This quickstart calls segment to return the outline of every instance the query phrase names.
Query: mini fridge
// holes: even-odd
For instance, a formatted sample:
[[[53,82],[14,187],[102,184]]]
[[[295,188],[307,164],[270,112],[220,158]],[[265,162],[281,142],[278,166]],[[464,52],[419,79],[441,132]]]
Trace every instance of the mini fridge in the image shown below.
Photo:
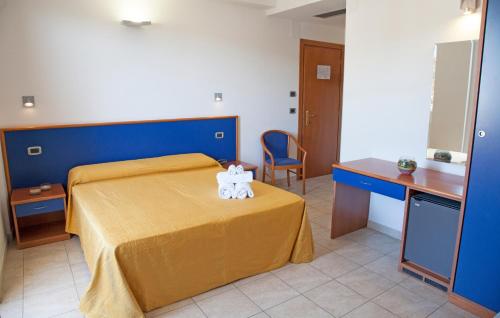
[[[404,259],[431,271],[445,278],[450,279],[457,234],[460,209],[460,202],[447,199],[428,194],[421,193],[411,197],[406,232],[406,240],[404,252]]]

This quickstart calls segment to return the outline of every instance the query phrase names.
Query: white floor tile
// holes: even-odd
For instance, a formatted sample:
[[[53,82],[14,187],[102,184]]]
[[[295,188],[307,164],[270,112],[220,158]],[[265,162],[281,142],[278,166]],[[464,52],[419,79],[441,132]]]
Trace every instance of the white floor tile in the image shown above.
[[[383,276],[388,279],[398,283],[409,277],[408,275],[403,273],[398,270],[399,263],[397,258],[388,256],[383,256],[385,257],[380,258],[373,262],[366,264],[365,267],[372,271],[377,273]]]
[[[436,311],[429,316],[429,318],[476,318],[477,316],[465,311],[458,307],[450,303],[446,303]]]
[[[28,296],[43,293],[50,292],[70,287],[74,287],[73,276],[70,267],[68,263],[63,266],[59,266],[47,269],[42,272],[29,272],[24,275],[24,293],[25,297]]]
[[[244,285],[254,281],[265,277],[271,275],[270,272],[266,272],[266,273],[259,274],[254,276],[252,276],[245,278],[239,280],[233,283],[235,287],[240,287]]]
[[[267,309],[299,295],[299,293],[287,285],[278,278],[272,275],[271,275],[241,286],[239,289],[251,299],[256,304],[263,310]]]
[[[397,316],[383,308],[373,303],[369,302],[352,311],[344,317],[347,318],[397,318]]]
[[[2,296],[2,302],[9,302],[14,300],[18,300],[23,298],[23,289],[24,287],[23,276],[12,276],[4,275],[2,287],[3,291]]]
[[[303,296],[299,296],[284,303],[270,309],[265,312],[272,318],[331,318],[331,315],[308,299]]]
[[[352,271],[360,267],[359,265],[338,254],[332,252],[314,260],[311,265],[325,274],[332,278],[335,278]]]
[[[7,301],[3,301],[0,305],[0,317],[3,318],[22,318],[23,302],[22,298],[21,300]]]
[[[84,318],[84,315],[77,309],[63,314],[51,317],[52,318]]]
[[[70,268],[76,285],[87,284],[89,284],[91,277],[91,276],[90,272],[86,263],[78,263],[74,264],[71,264]]]
[[[282,269],[274,274],[277,276],[301,294],[309,290],[326,283],[332,279],[308,264],[291,264]]]
[[[263,312],[256,315],[250,317],[252,318],[269,318],[269,316],[265,313]]]
[[[190,298],[183,300],[166,306],[158,309],[156,309],[145,314],[146,318],[151,318],[156,317],[171,311],[179,309],[186,306],[194,304],[193,300]]]
[[[385,255],[375,250],[359,244],[349,245],[335,250],[336,253],[339,254],[360,265],[364,265],[374,261]]]
[[[51,317],[72,311],[79,308],[79,302],[76,290],[74,287],[59,290],[52,292],[48,292],[26,297],[24,299],[24,311],[23,318],[45,318]]]
[[[218,295],[228,291],[236,289],[234,288],[236,287],[232,284],[228,284],[208,291],[204,293],[194,296],[193,299],[195,301],[199,301]]]
[[[410,291],[431,302],[433,302],[439,305],[443,305],[448,301],[448,297],[447,293],[412,277],[408,277],[408,278],[402,281],[399,285]]]
[[[241,291],[234,289],[224,293],[196,302],[205,314],[206,314],[208,318],[221,318],[225,317],[240,318],[246,318],[261,312],[261,309],[256,305],[246,296]]]
[[[199,308],[199,307],[193,304],[192,305],[188,305],[178,309],[161,314],[157,316],[154,317],[158,318],[205,318],[205,316]]]
[[[336,281],[331,282],[303,294],[308,298],[336,317],[340,317],[348,313],[368,301],[369,300],[349,288],[342,285]]]
[[[365,268],[361,268],[356,270],[337,278],[338,281],[344,285],[352,289],[367,298],[372,298],[381,294],[391,288],[396,284],[382,276],[371,271]]]
[[[438,305],[429,301],[418,295],[409,291],[402,287],[396,286],[373,300],[377,305],[381,306],[402,318],[422,318],[426,317],[440,307]]]

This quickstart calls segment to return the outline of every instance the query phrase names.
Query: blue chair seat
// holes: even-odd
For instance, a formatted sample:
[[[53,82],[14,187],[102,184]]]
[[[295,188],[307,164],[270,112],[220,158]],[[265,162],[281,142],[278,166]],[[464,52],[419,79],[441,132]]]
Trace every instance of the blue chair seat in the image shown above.
[[[275,165],[278,166],[282,166],[297,165],[301,165],[302,163],[301,161],[291,158],[275,158]],[[271,164],[271,159],[269,158],[265,161],[270,164]]]

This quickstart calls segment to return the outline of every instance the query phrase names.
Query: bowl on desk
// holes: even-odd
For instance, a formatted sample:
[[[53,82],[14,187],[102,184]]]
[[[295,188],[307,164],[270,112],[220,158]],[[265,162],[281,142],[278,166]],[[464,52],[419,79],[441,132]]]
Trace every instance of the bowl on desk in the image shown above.
[[[411,175],[417,168],[417,163],[414,158],[410,157],[402,157],[398,160],[397,167],[401,174],[407,175]]]

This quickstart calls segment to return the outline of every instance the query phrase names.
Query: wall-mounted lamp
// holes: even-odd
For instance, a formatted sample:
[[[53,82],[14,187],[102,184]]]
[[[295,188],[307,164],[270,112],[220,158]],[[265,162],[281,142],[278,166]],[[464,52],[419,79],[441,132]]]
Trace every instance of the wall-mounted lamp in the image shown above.
[[[22,101],[23,107],[27,108],[31,108],[35,107],[35,100],[34,96],[22,96]]]
[[[216,93],[215,92],[214,97],[215,102],[222,102],[223,100],[223,94],[221,93]]]
[[[478,1],[476,0],[461,0],[461,4],[460,7],[463,12],[464,15],[468,15],[474,13],[478,8]]]
[[[152,24],[152,22],[150,21],[136,21],[126,20],[122,20],[121,23],[126,26],[131,27],[137,27],[148,26]]]

